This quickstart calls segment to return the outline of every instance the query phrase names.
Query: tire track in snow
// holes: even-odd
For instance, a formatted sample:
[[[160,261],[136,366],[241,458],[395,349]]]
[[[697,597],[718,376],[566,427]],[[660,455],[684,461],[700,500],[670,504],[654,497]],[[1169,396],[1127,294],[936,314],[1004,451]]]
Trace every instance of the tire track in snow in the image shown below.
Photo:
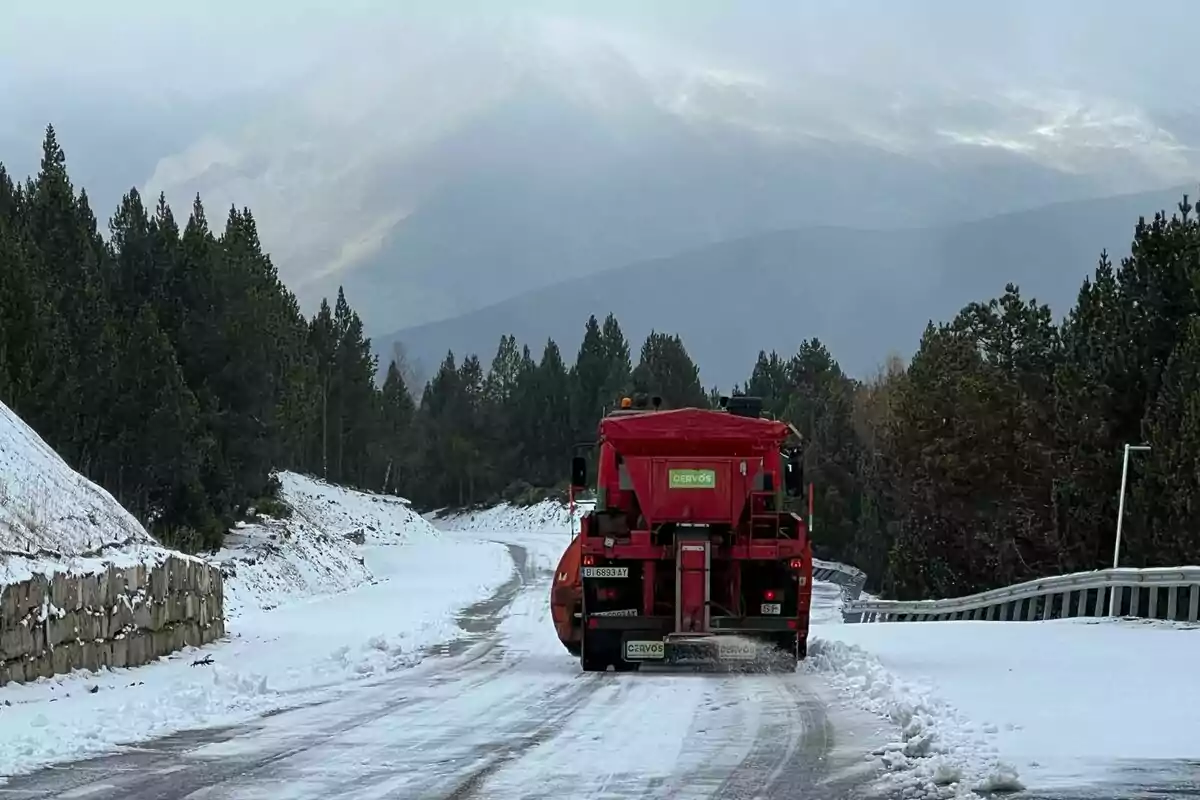
[[[796,676],[786,676],[772,683],[759,705],[764,713],[764,719],[756,732],[749,754],[720,786],[714,796],[734,800],[765,800],[776,797],[819,797],[818,787],[825,770],[827,757],[832,745],[832,732],[824,706],[809,693],[803,691]]]
[[[0,789],[2,800],[40,800],[68,795],[102,800],[172,800],[200,793],[207,797],[227,797],[238,782],[253,782],[256,775],[269,773],[287,761],[327,745],[348,732],[364,728],[400,713],[436,713],[437,706],[450,700],[421,691],[430,681],[419,678],[434,666],[423,664],[349,686],[339,695],[298,702],[243,725],[186,731],[126,748],[125,752],[51,766],[32,774],[10,778]],[[490,681],[499,672],[510,668],[493,634],[504,613],[525,588],[529,562],[525,548],[506,543],[514,562],[514,576],[488,599],[470,606],[460,615],[466,635],[453,641],[461,643],[460,655],[448,659],[446,674],[460,676],[469,692]],[[286,735],[270,735],[271,727],[287,724]],[[211,759],[196,754],[215,751],[222,754]],[[371,703],[359,702],[363,694],[371,695]]]
[[[547,800],[565,797],[595,800],[652,797],[676,800],[780,798],[842,796],[835,787],[822,787],[831,739],[823,704],[804,689],[800,676],[721,676],[703,673],[609,674],[554,737],[520,750],[520,759],[508,759],[488,770],[474,786],[474,796],[510,800]]]
[[[547,619],[550,575],[531,574],[526,551],[512,547],[516,574],[494,597],[465,611],[460,620],[466,634],[443,650],[448,656],[349,687],[328,701],[290,709],[250,725],[224,731],[200,731],[147,745],[132,752],[33,776],[0,790],[0,800],[33,800],[70,795],[105,800],[270,800],[337,797],[343,800],[538,800],[636,798],[840,798],[825,784],[830,737],[825,708],[800,675],[724,675],[708,673],[585,673],[561,648]]]

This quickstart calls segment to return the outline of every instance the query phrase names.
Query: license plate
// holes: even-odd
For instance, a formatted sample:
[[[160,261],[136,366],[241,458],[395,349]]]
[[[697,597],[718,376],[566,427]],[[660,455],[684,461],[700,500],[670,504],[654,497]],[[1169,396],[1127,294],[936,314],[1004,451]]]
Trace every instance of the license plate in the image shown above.
[[[663,659],[665,655],[665,643],[660,640],[641,641],[637,640],[627,640],[625,644],[625,658],[629,660],[650,659]]]
[[[592,567],[582,567],[582,577],[589,578],[628,578],[628,567]]]
[[[621,610],[614,610],[590,612],[590,616],[625,617],[637,616],[639,612],[638,609],[625,609]]]
[[[729,641],[718,639],[717,648],[718,657],[723,660],[751,660],[755,658],[756,654],[756,646],[754,642],[734,641]]]
[[[766,615],[781,615],[781,604],[777,603],[763,603],[761,606],[761,614]]]

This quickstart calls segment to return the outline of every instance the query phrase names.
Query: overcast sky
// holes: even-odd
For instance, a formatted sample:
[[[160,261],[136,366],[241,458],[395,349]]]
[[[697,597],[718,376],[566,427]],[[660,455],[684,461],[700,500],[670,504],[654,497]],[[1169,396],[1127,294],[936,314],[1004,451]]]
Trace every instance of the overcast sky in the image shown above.
[[[353,270],[465,169],[472,177],[471,152],[436,147],[465,131],[481,165],[510,164],[531,152],[527,166],[590,164],[598,149],[575,153],[573,141],[530,141],[522,124],[476,125],[477,120],[525,119],[524,99],[557,115],[584,106],[595,129],[670,132],[675,124],[722,127],[762,142],[854,141],[903,158],[928,156],[943,171],[942,153],[1011,154],[1067,175],[1105,173],[1097,191],[1130,191],[1191,181],[1200,161],[1200,69],[1196,69],[1195,34],[1200,28],[1199,0],[944,0],[190,0],[0,0],[0,160],[19,177],[36,171],[43,126],[54,123],[76,185],[86,187],[102,224],[130,186],[152,197],[163,191],[178,213],[199,193],[210,210],[249,205],[265,242],[294,283]]]
[[[115,82],[114,92],[153,96],[166,91],[208,97],[273,81],[353,43],[364,34],[401,41],[429,27],[530,12],[574,20],[587,27],[643,38],[652,46],[676,48],[735,67],[785,75],[814,66],[898,79],[933,78],[963,71],[992,81],[1043,79],[1166,102],[1197,86],[1193,33],[1200,28],[1200,2],[1169,0],[1148,5],[1112,0],[1008,0],[997,2],[938,0],[856,0],[849,2],[782,0],[683,0],[575,2],[560,0],[216,0],[176,4],[157,0],[4,0],[0,5],[0,87],[27,85],[40,78],[66,78],[83,87]]]
[[[381,130],[399,146],[414,128],[437,127],[437,112],[485,91],[504,46],[596,55],[584,80],[613,74],[607,98],[637,90],[618,80],[621,64],[602,60],[606,45],[639,67],[725,72],[770,88],[761,95],[772,111],[789,96],[824,121],[849,111],[884,109],[898,98],[920,120],[940,115],[934,128],[954,126],[978,104],[992,104],[993,117],[973,136],[1018,137],[1031,131],[1053,145],[1062,119],[1070,119],[1078,140],[1096,123],[1129,130],[1127,141],[1156,138],[1170,148],[1172,133],[1195,138],[1200,124],[1166,113],[1175,108],[1195,116],[1200,74],[1194,65],[1194,32],[1200,29],[1200,1],[1162,0],[1148,7],[1118,0],[656,0],[103,0],[0,0],[0,160],[19,176],[37,169],[38,142],[47,121],[57,126],[74,176],[107,209],[133,184],[155,194],[179,169],[162,171],[163,160],[190,151],[185,170],[199,173],[206,159],[233,164],[246,176],[225,186],[241,201],[282,216],[298,187],[280,184],[277,198],[263,197],[269,184],[245,165],[306,141],[306,129],[350,121],[342,138],[323,150],[328,174],[337,174]],[[176,181],[177,195],[195,194],[193,185]]]

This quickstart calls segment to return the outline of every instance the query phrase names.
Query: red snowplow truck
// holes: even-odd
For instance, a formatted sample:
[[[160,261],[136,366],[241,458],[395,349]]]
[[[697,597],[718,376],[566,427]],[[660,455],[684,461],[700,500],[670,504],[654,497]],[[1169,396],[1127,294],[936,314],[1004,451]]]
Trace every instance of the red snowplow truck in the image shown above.
[[[744,397],[723,398],[721,410],[684,409],[662,410],[656,397],[651,407],[626,399],[599,423],[596,506],[582,516],[581,529],[562,555],[552,589],[552,613],[558,637],[586,671],[636,670],[643,664],[734,666],[756,669],[793,671],[806,654],[812,575],[811,549],[805,520],[784,508],[786,497],[801,498],[804,486],[799,448],[784,449],[795,430],[785,423],[761,417],[761,399]],[[577,490],[587,487],[587,460],[577,456],[572,463],[572,486]]]

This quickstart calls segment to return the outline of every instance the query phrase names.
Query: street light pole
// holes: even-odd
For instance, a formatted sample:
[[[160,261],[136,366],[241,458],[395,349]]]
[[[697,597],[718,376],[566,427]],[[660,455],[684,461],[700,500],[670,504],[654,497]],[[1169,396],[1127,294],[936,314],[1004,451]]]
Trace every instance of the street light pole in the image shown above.
[[[1118,568],[1122,534],[1123,513],[1126,489],[1129,458],[1130,451],[1148,451],[1152,448],[1148,445],[1135,445],[1125,444],[1124,449],[1117,524],[1112,569]],[[1117,587],[1113,586],[1110,590],[1109,616],[1115,616]]]

